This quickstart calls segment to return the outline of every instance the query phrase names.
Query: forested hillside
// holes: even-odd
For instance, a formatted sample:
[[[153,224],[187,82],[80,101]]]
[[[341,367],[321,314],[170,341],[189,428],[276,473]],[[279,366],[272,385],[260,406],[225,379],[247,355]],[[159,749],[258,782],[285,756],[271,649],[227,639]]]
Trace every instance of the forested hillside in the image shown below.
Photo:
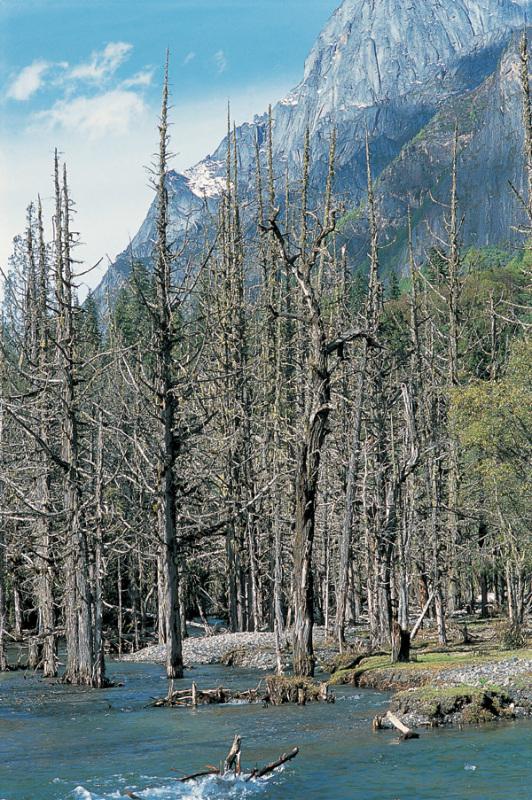
[[[344,649],[353,623],[365,623],[373,649],[392,649],[395,658],[408,657],[408,635],[421,612],[433,620],[441,646],[446,644],[449,623],[458,611],[505,615],[516,642],[531,603],[532,551],[530,502],[531,408],[530,288],[532,209],[532,133],[527,39],[523,36],[519,61],[525,192],[510,187],[523,211],[509,237],[519,240],[511,251],[465,248],[461,242],[468,211],[460,199],[469,191],[460,171],[461,119],[439,139],[451,165],[448,193],[434,204],[440,225],[421,259],[413,247],[411,214],[404,215],[409,275],[383,281],[382,200],[374,185],[371,138],[366,134],[364,152],[367,200],[361,210],[369,244],[366,271],[357,269],[341,237],[345,208],[336,191],[337,138],[333,130],[328,142],[328,164],[317,200],[308,183],[313,168],[310,132],[305,132],[297,175],[275,169],[272,113],[255,148],[253,201],[239,193],[239,138],[230,126],[221,198],[207,227],[187,229],[177,248],[170,229],[167,182],[169,168],[168,73],[164,84],[158,155],[152,174],[155,197],[151,267],[135,262],[102,327],[94,299],[78,303],[75,217],[66,168],[55,158],[55,214],[44,220],[38,197],[28,208],[27,231],[17,242],[4,289],[0,359],[0,668],[7,668],[7,644],[13,639],[27,642],[30,666],[75,684],[105,686],[105,654],[136,650],[153,637],[167,644],[167,677],[182,677],[182,642],[187,618],[221,616],[232,631],[273,630],[279,652],[290,642],[296,675],[314,674],[313,625],[320,622]]]

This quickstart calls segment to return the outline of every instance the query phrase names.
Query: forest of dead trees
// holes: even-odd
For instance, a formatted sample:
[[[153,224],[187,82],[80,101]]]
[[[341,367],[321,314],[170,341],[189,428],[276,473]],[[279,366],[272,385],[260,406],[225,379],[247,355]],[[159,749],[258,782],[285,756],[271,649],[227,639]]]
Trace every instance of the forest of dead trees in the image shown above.
[[[132,260],[132,275],[108,309],[98,308],[91,296],[81,305],[76,292],[84,267],[76,259],[75,211],[65,166],[55,156],[54,219],[45,221],[39,198],[28,207],[26,234],[18,238],[5,282],[0,335],[0,670],[8,667],[8,645],[24,640],[30,667],[79,685],[105,686],[105,653],[137,649],[154,636],[167,646],[167,676],[182,677],[182,643],[188,618],[221,616],[232,631],[274,630],[278,648],[291,641],[296,675],[314,674],[313,626],[320,623],[344,650],[352,624],[365,624],[374,648],[390,648],[393,632],[407,633],[422,608],[432,622],[443,646],[454,613],[503,614],[517,632],[531,605],[532,552],[529,493],[532,416],[530,405],[530,252],[527,243],[532,224],[532,140],[526,37],[521,51],[526,193],[520,197],[523,247],[494,266],[489,252],[466,250],[461,243],[460,129],[448,132],[453,164],[440,231],[421,264],[410,241],[408,263],[396,265],[402,280],[380,274],[380,214],[372,178],[370,135],[366,140],[368,256],[355,268],[342,235],[343,204],[334,191],[335,139],[331,140],[327,183],[319,193],[309,185],[310,145],[307,135],[297,182],[274,173],[271,118],[266,142],[256,148],[256,187],[253,203],[239,195],[237,132],[228,130],[226,187],[215,219],[198,234],[192,227],[177,244],[171,240],[166,175],[169,168],[168,71],[164,84],[158,153],[151,173],[156,194],[156,233],[150,265]]]

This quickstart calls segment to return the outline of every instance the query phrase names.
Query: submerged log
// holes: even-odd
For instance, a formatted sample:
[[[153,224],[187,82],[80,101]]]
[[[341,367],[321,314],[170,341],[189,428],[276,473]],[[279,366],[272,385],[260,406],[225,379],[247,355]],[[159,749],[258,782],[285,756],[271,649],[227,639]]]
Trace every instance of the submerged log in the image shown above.
[[[245,780],[249,781],[255,778],[261,778],[269,774],[279,767],[296,757],[299,752],[299,747],[294,747],[289,753],[281,755],[277,760],[267,765],[261,769],[255,768]]]
[[[204,771],[199,772],[188,775],[178,780],[183,783],[203,777],[207,777],[213,775],[219,775],[221,774],[219,769],[215,767],[211,767]]]

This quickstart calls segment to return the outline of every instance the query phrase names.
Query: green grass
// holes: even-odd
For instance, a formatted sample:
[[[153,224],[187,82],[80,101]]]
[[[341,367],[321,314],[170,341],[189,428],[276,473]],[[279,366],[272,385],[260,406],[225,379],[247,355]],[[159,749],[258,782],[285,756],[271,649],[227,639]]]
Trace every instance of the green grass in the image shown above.
[[[532,659],[532,649],[528,648],[517,650],[502,650],[498,647],[488,648],[486,647],[482,650],[450,650],[446,651],[414,650],[412,654],[413,661],[408,663],[392,664],[388,655],[371,656],[365,659],[356,668],[336,671],[330,680],[333,685],[339,685],[349,683],[354,683],[364,674],[369,672],[390,671],[399,672],[434,671],[434,673],[447,669],[471,666],[504,660],[515,657],[525,659]]]

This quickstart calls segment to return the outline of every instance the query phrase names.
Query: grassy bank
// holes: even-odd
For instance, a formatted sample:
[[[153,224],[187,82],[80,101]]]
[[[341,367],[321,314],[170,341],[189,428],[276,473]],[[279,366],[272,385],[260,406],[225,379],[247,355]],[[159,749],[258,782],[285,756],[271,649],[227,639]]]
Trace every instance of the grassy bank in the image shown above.
[[[402,664],[391,664],[389,654],[368,655],[353,666],[354,654],[339,655],[332,666],[331,685],[348,684],[383,691],[394,691],[391,708],[405,717],[410,725],[432,725],[453,723],[470,724],[529,714],[532,710],[532,641],[525,640],[522,647],[508,648],[501,640],[501,625],[492,622],[472,622],[466,636],[444,648],[438,647],[430,632],[412,648],[411,662]]]

